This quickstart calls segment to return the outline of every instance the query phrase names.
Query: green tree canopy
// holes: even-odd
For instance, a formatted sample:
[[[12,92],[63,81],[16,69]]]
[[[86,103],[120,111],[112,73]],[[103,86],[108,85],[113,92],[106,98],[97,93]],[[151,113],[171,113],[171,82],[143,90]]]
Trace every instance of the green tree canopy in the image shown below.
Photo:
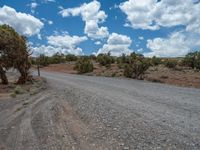
[[[26,38],[20,35],[11,27],[7,25],[0,25],[0,71],[1,79],[3,84],[7,84],[8,82],[5,73],[9,68],[13,68],[17,69],[20,73],[21,75],[18,80],[19,85],[20,84],[24,84],[28,78],[28,71],[30,67],[29,56],[28,49],[26,43]]]

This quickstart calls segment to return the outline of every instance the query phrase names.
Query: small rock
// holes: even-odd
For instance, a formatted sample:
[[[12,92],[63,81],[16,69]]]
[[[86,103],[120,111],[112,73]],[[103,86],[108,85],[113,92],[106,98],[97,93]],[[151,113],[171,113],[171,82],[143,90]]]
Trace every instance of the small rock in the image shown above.
[[[129,147],[124,147],[123,150],[129,150]]]

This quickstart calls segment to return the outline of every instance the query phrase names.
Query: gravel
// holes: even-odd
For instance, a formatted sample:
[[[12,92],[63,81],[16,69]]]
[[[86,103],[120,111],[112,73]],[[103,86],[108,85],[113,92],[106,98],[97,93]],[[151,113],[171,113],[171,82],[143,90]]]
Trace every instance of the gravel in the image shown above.
[[[200,89],[184,88],[135,80],[115,78],[69,75],[58,73],[41,72],[43,77],[47,78],[49,88],[42,92],[27,99],[27,97],[22,97],[16,101],[16,100],[5,101],[5,100],[0,101],[0,120],[0,149],[29,149],[53,149],[57,150],[72,149],[84,149],[113,150],[152,149],[200,149]],[[24,108],[16,112],[16,109],[23,104],[25,99],[27,104]]]

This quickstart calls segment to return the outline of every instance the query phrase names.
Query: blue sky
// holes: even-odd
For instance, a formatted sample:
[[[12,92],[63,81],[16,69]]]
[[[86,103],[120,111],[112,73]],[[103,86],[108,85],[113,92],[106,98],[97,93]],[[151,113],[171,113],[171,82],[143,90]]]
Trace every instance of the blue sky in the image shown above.
[[[0,2],[0,24],[8,24],[17,30],[19,33],[27,36],[29,40],[31,49],[34,51],[34,55],[38,55],[44,53],[47,55],[51,55],[56,52],[69,53],[80,55],[84,55],[106,53],[110,51],[112,55],[120,56],[123,53],[128,54],[134,51],[137,52],[142,53],[147,56],[154,56],[152,55],[167,57],[183,56],[184,55],[191,51],[200,50],[200,5],[199,0],[163,0],[159,1],[155,0],[108,0],[54,0],[22,0],[18,1],[2,0]]]

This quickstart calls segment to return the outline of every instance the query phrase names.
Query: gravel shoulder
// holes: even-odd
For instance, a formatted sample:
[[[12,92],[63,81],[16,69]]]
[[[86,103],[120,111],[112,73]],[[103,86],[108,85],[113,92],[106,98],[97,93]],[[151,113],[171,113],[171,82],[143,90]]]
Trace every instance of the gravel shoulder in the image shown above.
[[[24,96],[12,99],[0,100],[0,149],[18,150],[41,149],[63,150],[68,149],[82,149],[86,150],[95,149],[102,150],[111,149],[115,150],[128,149],[200,149],[200,89],[185,88],[134,80],[113,78],[72,75],[68,75],[59,73],[42,72],[42,76],[47,79],[48,88],[44,91],[30,97]]]

